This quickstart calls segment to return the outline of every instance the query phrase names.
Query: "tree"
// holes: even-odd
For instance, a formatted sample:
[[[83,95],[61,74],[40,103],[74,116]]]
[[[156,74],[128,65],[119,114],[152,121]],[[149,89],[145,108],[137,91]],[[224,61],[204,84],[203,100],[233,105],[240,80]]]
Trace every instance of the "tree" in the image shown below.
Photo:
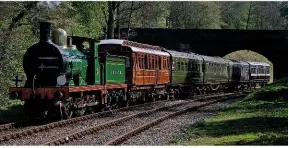
[[[248,26],[248,21],[250,20],[250,16],[251,2],[220,2],[221,6],[221,12],[222,24],[222,28],[233,29],[246,29],[246,26]]]
[[[248,29],[261,29],[265,30],[280,29],[287,29],[287,20],[288,22],[286,15],[283,10],[287,11],[286,10],[287,4],[283,2],[251,2],[251,9],[250,18],[248,22]]]
[[[167,28],[167,20],[169,13],[169,2],[145,2],[145,6],[134,12],[132,17],[133,21],[131,22],[131,26],[135,28]]]
[[[220,20],[220,7],[218,2],[171,2],[169,19],[170,25],[170,27],[175,28],[212,28],[212,29],[216,28],[220,28],[221,21]]]
[[[113,1],[109,1],[108,4],[108,11],[107,24],[107,28],[106,32],[107,38],[114,38],[114,31],[116,24],[115,24],[116,22],[120,23],[116,26],[121,26],[124,24],[128,24],[129,27],[132,19],[132,13],[140,9],[146,5],[146,3],[144,2],[133,2],[135,1],[128,2],[124,2],[118,1],[120,2]]]

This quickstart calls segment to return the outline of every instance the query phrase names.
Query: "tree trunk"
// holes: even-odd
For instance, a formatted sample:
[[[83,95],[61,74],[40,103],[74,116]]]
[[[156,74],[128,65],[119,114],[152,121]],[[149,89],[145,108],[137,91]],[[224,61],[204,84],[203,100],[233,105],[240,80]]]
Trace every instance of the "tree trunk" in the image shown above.
[[[117,18],[116,25],[116,32],[117,30],[116,34],[118,39],[120,39],[120,22],[118,18]],[[119,7],[116,8],[116,13],[117,17],[119,17]]]
[[[129,39],[130,35],[130,29],[131,21],[132,13],[133,9],[132,11],[134,4],[133,0],[131,3],[131,6],[129,16],[128,24],[127,29],[128,27],[128,33],[126,34],[128,34],[127,38]]]
[[[107,30],[107,38],[109,39],[113,39],[114,37],[114,24],[115,12],[114,14],[115,10],[116,2],[114,1],[109,1],[108,4],[108,15]]]
[[[252,7],[252,3],[250,2],[249,6],[249,10],[247,20],[246,29],[248,29],[250,20],[251,11]]]

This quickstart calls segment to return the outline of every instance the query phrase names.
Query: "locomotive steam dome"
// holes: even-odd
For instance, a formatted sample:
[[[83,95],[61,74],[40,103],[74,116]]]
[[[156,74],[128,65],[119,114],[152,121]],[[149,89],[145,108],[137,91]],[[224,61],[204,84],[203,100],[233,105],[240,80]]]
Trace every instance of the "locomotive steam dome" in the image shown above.
[[[65,30],[60,28],[53,31],[53,40],[52,38],[53,43],[54,43],[59,46],[64,47],[68,46],[67,45],[67,34]]]

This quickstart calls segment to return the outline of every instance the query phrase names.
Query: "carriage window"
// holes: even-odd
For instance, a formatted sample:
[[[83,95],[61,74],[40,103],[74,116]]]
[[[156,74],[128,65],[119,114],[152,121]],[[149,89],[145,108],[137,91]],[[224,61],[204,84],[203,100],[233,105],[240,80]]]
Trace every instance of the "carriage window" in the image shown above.
[[[270,69],[271,68],[267,66],[266,69],[266,73],[269,74],[270,72],[269,68]]]
[[[165,69],[166,65],[166,62],[164,57],[162,57],[163,61],[163,70],[166,70],[166,67]]]
[[[157,61],[156,57],[158,56],[153,56],[153,63],[154,67],[153,65],[155,71],[156,68],[157,70]]]
[[[167,70],[167,61],[166,57],[163,57],[165,65],[164,63],[164,70]]]
[[[141,60],[140,61],[141,65],[141,69],[144,69],[144,55],[141,55]]]
[[[167,57],[167,69],[170,69],[170,57]]]
[[[159,69],[158,64],[158,56],[155,56],[155,69]]]
[[[154,70],[154,57],[155,56],[151,55],[151,69]]]
[[[161,57],[159,55],[158,60],[158,65],[160,71],[161,69]]]
[[[178,69],[176,70],[181,71],[181,63],[179,62],[177,62],[178,66]]]
[[[132,55],[133,59],[133,68],[137,67],[136,66],[136,61],[135,54]]]
[[[151,55],[148,55],[148,69],[152,69],[152,62]]]
[[[148,55],[144,55],[144,69],[148,69]]]
[[[256,67],[252,67],[251,69],[251,73],[256,73]]]
[[[138,61],[139,69],[141,69],[141,65],[142,61],[141,59],[141,55],[138,55]]]
[[[185,63],[184,67],[184,71],[188,71],[188,63]]]

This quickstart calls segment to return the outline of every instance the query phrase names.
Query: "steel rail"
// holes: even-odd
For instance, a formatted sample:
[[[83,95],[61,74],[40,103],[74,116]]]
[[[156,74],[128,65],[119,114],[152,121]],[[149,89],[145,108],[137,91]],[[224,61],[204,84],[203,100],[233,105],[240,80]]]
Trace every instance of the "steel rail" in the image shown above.
[[[225,98],[218,100],[209,101],[209,102],[197,106],[191,107],[189,107],[185,109],[171,113],[167,115],[160,117],[148,123],[130,131],[104,144],[105,146],[112,145],[118,145],[124,142],[134,136],[135,136],[140,133],[146,130],[147,130],[152,127],[155,126],[160,123],[168,119],[191,111],[196,110],[205,106],[207,106],[213,104],[217,102],[223,101],[234,98],[243,96],[241,95],[236,95],[232,96],[228,96]]]
[[[140,117],[149,114],[155,113],[155,112],[171,108],[180,106],[188,103],[188,101],[184,102],[181,102],[177,104],[171,105],[166,106],[158,108],[145,111],[138,113],[113,120],[99,125],[95,125],[91,127],[73,133],[59,138],[51,141],[49,141],[41,145],[60,145],[66,143],[68,143],[74,140],[78,139],[83,136],[87,135],[92,134],[100,130],[108,129],[109,128],[115,125],[117,125],[138,117]],[[191,102],[207,99],[217,98],[219,97],[230,96],[234,95],[233,93],[229,93],[227,94],[219,95],[215,96],[209,95],[211,96],[201,96],[196,100],[192,100]]]

